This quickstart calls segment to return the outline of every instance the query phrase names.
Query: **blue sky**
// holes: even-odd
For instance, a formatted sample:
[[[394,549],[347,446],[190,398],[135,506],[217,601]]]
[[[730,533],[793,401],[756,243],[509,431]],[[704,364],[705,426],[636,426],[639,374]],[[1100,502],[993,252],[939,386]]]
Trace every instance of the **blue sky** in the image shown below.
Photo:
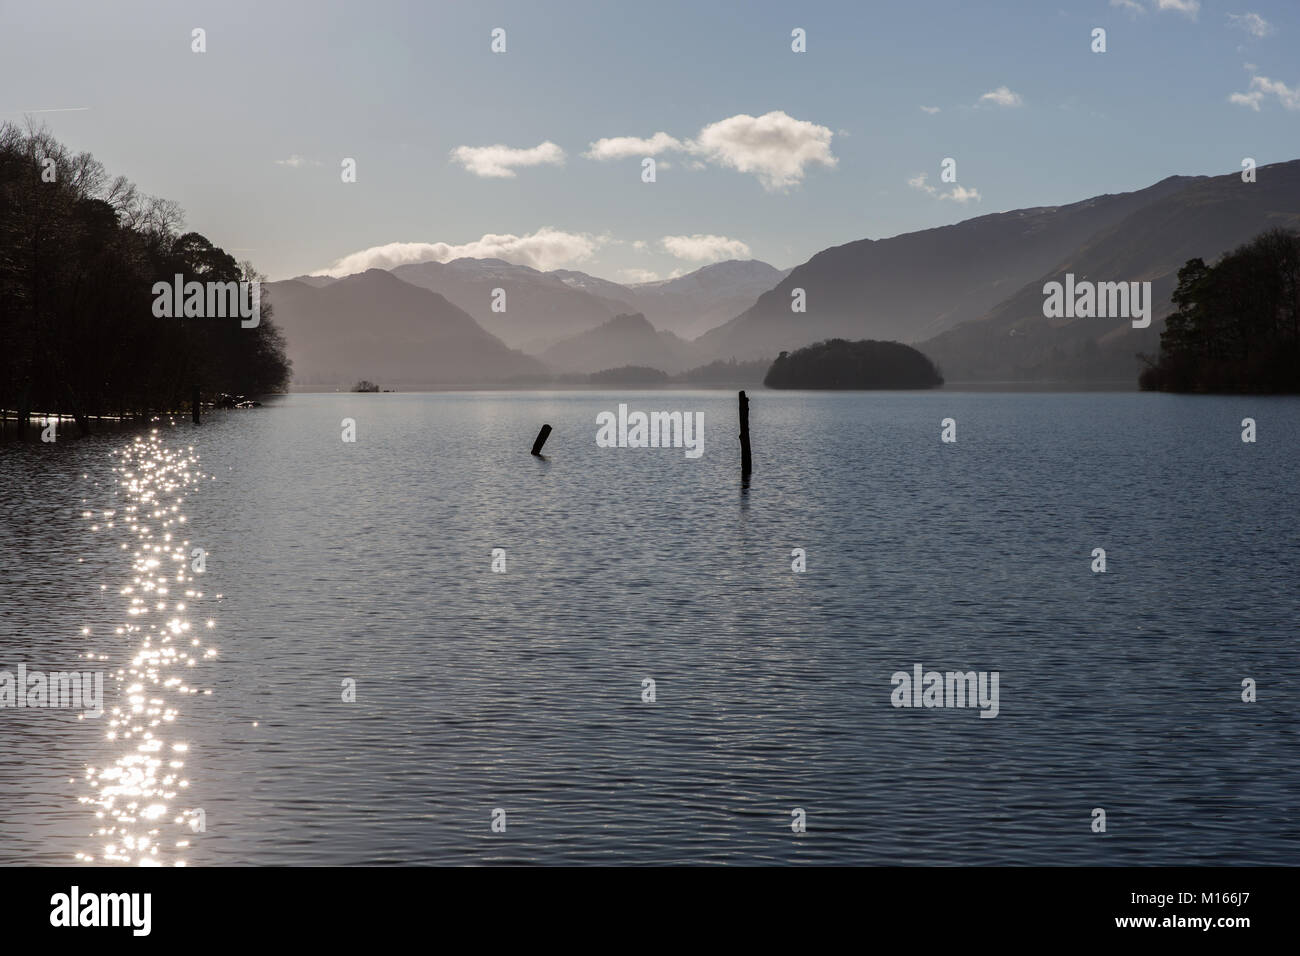
[[[121,3],[0,0],[0,119],[19,121],[31,109],[65,143],[185,208],[188,225],[276,279],[346,264],[489,253],[542,268],[574,268],[619,281],[686,272],[719,257],[753,257],[790,267],[831,245],[932,227],[994,212],[1140,188],[1169,175],[1233,173],[1247,155],[1262,164],[1300,157],[1300,7],[1294,0],[1146,0],[811,2],[317,2]],[[587,158],[593,142],[620,137],[650,138],[664,132],[656,183],[641,182],[642,149],[606,147],[623,158]],[[493,176],[488,145],[535,151],[553,162],[509,167],[514,176]],[[944,157],[956,159],[958,194],[939,178]],[[1092,28],[1107,29],[1107,52],[1090,52]],[[358,181],[341,183],[340,162],[354,157]],[[506,29],[506,53],[490,52],[491,30]],[[791,52],[791,30],[806,30],[807,53]],[[191,52],[191,30],[205,29],[207,53]],[[358,255],[396,242],[419,245]]]

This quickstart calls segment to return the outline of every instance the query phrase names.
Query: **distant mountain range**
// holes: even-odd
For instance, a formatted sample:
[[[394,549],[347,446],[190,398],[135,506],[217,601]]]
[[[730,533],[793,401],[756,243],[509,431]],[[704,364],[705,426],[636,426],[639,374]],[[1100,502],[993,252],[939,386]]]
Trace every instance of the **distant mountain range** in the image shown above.
[[[675,330],[704,330],[732,318],[787,273],[757,260],[720,262],[672,279],[626,286],[573,270],[542,271],[496,259],[461,258],[444,263],[431,262],[398,266],[387,273],[402,282],[436,294],[508,347],[541,357],[544,363],[534,363],[510,374],[587,373],[632,364],[653,366],[671,373],[697,366],[697,350]],[[332,314],[347,307],[328,291],[355,277],[302,276],[269,285],[278,320],[286,330],[290,358],[295,361],[297,387],[342,387],[364,376],[393,385],[381,367],[352,372],[340,353],[340,367],[324,369],[317,354],[322,344],[299,338],[318,334],[298,307],[323,308]],[[371,336],[385,335],[387,300],[378,299],[362,311]],[[499,372],[485,370],[480,382],[500,385]],[[473,376],[473,362],[461,368],[457,381]],[[391,286],[371,285],[376,294],[392,294]],[[317,298],[303,295],[304,287],[321,293]],[[444,313],[437,310],[430,320],[436,326]],[[348,303],[355,303],[355,289],[349,289]],[[436,385],[442,378],[432,377],[423,384]],[[493,302],[501,302],[502,311],[494,311]],[[404,355],[399,366],[408,374]],[[301,330],[300,335],[289,334],[290,327]],[[398,316],[399,326],[410,319]]]
[[[699,345],[714,358],[754,358],[830,338],[893,340],[917,343],[964,322],[978,318],[1056,264],[1099,231],[1117,223],[1141,206],[1184,188],[1192,179],[1172,177],[1138,192],[1101,196],[1064,206],[1031,208],[982,216],[951,225],[879,240],[866,239],[825,250],[794,270],[749,309],[700,338]],[[792,291],[805,289],[806,313],[792,312]]]
[[[444,263],[430,262],[398,266],[391,273],[401,280],[439,293],[470,315],[485,329],[512,347],[538,352],[564,337],[593,328],[617,314],[635,310],[628,301],[606,295],[555,275],[496,259],[476,259],[463,258]],[[493,311],[494,289],[504,290],[503,311]]]
[[[500,384],[515,379],[643,365],[674,373],[715,361],[764,359],[830,338],[892,340],[913,344],[937,362],[950,385],[970,381],[1137,382],[1136,351],[1154,352],[1178,269],[1189,258],[1212,260],[1274,225],[1300,229],[1300,165],[1300,160],[1258,167],[1256,182],[1244,183],[1238,173],[1217,177],[1172,176],[1139,191],[1101,196],[1071,204],[1009,211],[881,240],[865,239],[824,250],[791,271],[753,260],[721,262],[673,279],[626,286],[569,269],[546,272],[493,259],[411,264],[340,279],[306,277],[269,284],[276,317],[285,330],[298,387],[341,387],[365,376],[388,387],[463,383]],[[1140,331],[1123,319],[1049,319],[1042,316],[1043,285],[1070,271],[1081,281],[1152,281],[1155,321]],[[792,293],[802,288],[807,311],[791,311]],[[505,290],[504,311],[492,310],[495,289]]]
[[[1173,309],[1169,298],[1177,283],[1177,271],[1190,259],[1199,257],[1209,263],[1274,226],[1300,231],[1300,160],[1258,167],[1256,183],[1243,183],[1239,174],[1196,178],[1178,191],[1156,198],[1095,234],[976,320],[953,328],[917,346],[939,364],[948,381],[1135,381],[1141,367],[1135,353],[1155,354],[1164,319]],[[1127,321],[1086,318],[1054,320],[1043,317],[1043,284],[1060,280],[1067,271],[1084,281],[1150,281],[1154,306],[1151,327],[1138,331]]]
[[[759,260],[730,260],[706,266],[681,277],[630,286],[634,305],[656,328],[670,331],[686,339],[693,339],[736,316],[753,304],[758,297],[781,281],[791,270],[781,270]]]
[[[441,295],[400,280],[387,271],[375,269],[316,286],[296,279],[268,284],[275,322],[283,329],[294,368],[294,386],[301,388],[340,388],[365,378],[389,388],[408,389],[443,384],[503,383],[513,379],[546,373],[540,361],[511,349]]]
[[[540,354],[542,362],[561,372],[591,372],[631,365],[648,366],[672,374],[698,365],[692,345],[670,331],[658,331],[643,314],[621,314],[599,326],[562,340]]]

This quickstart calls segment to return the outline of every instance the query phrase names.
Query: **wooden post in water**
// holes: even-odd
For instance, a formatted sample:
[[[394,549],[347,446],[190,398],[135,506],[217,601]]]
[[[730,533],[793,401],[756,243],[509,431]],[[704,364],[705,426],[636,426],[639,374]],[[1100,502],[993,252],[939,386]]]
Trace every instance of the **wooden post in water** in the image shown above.
[[[739,393],[739,415],[742,468],[742,478],[747,481],[752,471],[752,463],[749,433],[749,401],[743,389]]]
[[[201,424],[201,413],[200,388],[195,384],[192,388],[191,405],[192,403],[192,418],[193,424],[197,425]]]
[[[541,456],[542,449],[552,431],[552,427],[548,424],[543,424],[532,447],[531,454],[535,456]]]

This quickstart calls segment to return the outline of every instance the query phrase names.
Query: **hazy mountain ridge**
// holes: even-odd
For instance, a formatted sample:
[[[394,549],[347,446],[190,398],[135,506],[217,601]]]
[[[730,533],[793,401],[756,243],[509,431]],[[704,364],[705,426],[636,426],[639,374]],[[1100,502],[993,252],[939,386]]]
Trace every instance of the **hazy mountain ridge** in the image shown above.
[[[736,316],[788,273],[758,260],[730,260],[705,266],[683,276],[653,282],[625,285],[570,269],[543,271],[497,259],[462,258],[443,263],[432,262],[401,265],[388,270],[404,281],[441,294],[509,345],[537,355],[562,339],[598,327],[616,315],[641,313],[657,328],[689,339]],[[293,280],[319,288],[339,280],[327,276],[299,276]],[[493,312],[494,289],[505,290],[505,312]]]
[[[462,258],[445,263],[429,262],[397,266],[390,272],[399,279],[439,294],[471,316],[485,329],[513,348],[539,352],[560,339],[597,326],[617,314],[636,310],[628,301],[610,299],[576,287],[560,277],[525,266],[494,259],[481,260]],[[504,311],[492,311],[496,288],[505,290]]]
[[[755,303],[760,296],[777,285],[792,270],[778,269],[763,261],[752,260],[729,260],[705,266],[683,276],[632,285],[628,287],[638,308],[656,328],[674,332],[683,338],[692,339],[728,321]]]
[[[561,372],[594,372],[632,365],[653,367],[670,374],[681,372],[700,364],[694,360],[696,351],[692,345],[671,332],[656,330],[643,314],[620,314],[600,326],[565,339],[545,350],[539,357],[548,365]]]
[[[362,377],[388,388],[415,388],[439,385],[504,383],[518,377],[545,374],[539,361],[511,349],[441,295],[400,280],[385,270],[374,269],[317,287],[295,280],[267,283],[266,290],[287,341],[287,351],[294,364],[294,386],[301,388],[346,388]]]
[[[705,355],[715,358],[748,358],[773,354],[830,338],[920,341],[987,312],[1093,235],[1150,202],[1183,188],[1195,178],[1174,176],[1135,192],[1099,196],[1062,206],[1038,207],[984,215],[949,225],[878,240],[865,239],[824,250],[796,268],[747,311],[697,340]],[[792,292],[799,287],[806,291],[806,313],[791,311]]]
[[[1199,257],[1209,263],[1275,225],[1300,230],[1300,160],[1258,167],[1256,183],[1243,183],[1239,173],[1199,178],[1185,188],[1144,205],[1119,222],[1099,232],[978,319],[942,333],[918,346],[939,364],[949,381],[1005,380],[1134,381],[1140,370],[1135,353],[1155,354],[1164,318],[1173,310],[1169,298],[1177,282],[1177,271],[1190,259]],[[1068,271],[1079,281],[1151,281],[1152,321],[1148,329],[1135,329],[1129,320],[1092,318],[1050,319],[1043,317],[1044,283],[1061,280]]]
[[[1238,173],[1215,177],[1172,176],[1139,191],[1104,195],[1061,206],[1045,206],[988,214],[954,224],[878,240],[864,239],[824,250],[788,273],[756,260],[720,262],[675,279],[625,286],[572,270],[542,271],[493,259],[398,266],[389,276],[435,296],[426,305],[442,302],[502,348],[502,340],[538,354],[551,371],[572,375],[625,366],[651,366],[672,374],[716,360],[773,358],[780,352],[832,338],[910,341],[938,363],[948,381],[1133,381],[1139,372],[1134,352],[1154,352],[1178,268],[1195,256],[1211,261],[1273,225],[1300,227],[1300,164],[1300,160],[1258,167],[1256,183],[1243,183]],[[1062,279],[1066,271],[1093,281],[1151,281],[1153,321],[1149,329],[1135,330],[1127,319],[1050,320],[1042,316],[1043,283]],[[706,308],[731,309],[771,279],[771,285],[731,319],[691,341],[664,328],[710,322]],[[503,358],[492,349],[491,377],[513,363],[516,375],[537,375],[541,366]],[[322,294],[357,277],[298,284]],[[791,312],[791,289],[805,289],[807,312]],[[383,377],[381,372],[349,365],[343,378]],[[506,312],[491,312],[493,288],[506,290]],[[295,329],[311,328],[289,320],[284,328],[296,363]],[[383,305],[355,303],[361,314],[375,314]]]

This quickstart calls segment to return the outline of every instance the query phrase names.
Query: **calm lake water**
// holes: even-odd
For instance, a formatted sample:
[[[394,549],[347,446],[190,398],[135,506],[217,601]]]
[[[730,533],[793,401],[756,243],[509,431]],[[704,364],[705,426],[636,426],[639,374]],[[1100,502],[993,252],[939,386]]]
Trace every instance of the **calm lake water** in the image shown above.
[[[734,391],[291,395],[262,407],[149,430],[0,448],[0,669],[103,670],[106,716],[94,720],[71,709],[0,709],[0,862],[34,864],[122,861],[170,864],[781,863],[892,864],[1293,864],[1300,860],[1297,622],[1300,618],[1300,400],[1119,394],[771,393],[751,394],[755,471],[747,493],[740,488]],[[704,412],[705,450],[597,448],[595,416],[623,402],[633,409]],[[893,708],[892,674],[924,669],[1000,672],[1000,710]],[[555,426],[542,461],[527,453],[541,422]],[[206,572],[190,575],[191,548],[206,549]],[[940,442],[941,419],[957,420],[957,443]],[[807,549],[807,573],[791,573],[792,548]],[[1258,443],[1241,442],[1244,417],[1258,421]],[[356,443],[341,441],[341,419],[356,419]],[[506,573],[492,573],[492,548],[506,549]],[[1106,549],[1107,572],[1091,572],[1093,548]],[[1242,679],[1257,681],[1258,702],[1242,702]],[[807,833],[791,832],[792,809],[806,811]],[[1097,807],[1106,809],[1106,833],[1090,829]],[[506,811],[506,832],[491,831],[495,808]],[[642,702],[643,679],[655,680],[655,703]]]

